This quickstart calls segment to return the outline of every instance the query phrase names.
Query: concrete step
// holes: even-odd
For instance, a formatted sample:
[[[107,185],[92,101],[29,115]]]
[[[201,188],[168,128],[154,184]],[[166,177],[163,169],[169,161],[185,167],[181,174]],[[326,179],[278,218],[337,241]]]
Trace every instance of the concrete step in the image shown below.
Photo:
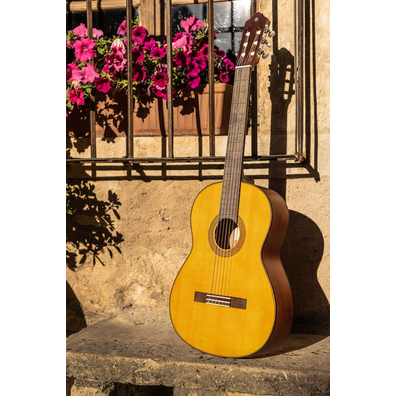
[[[330,381],[330,341],[328,336],[308,334],[291,334],[280,349],[260,358],[248,359],[234,359],[217,357],[205,354],[189,346],[178,336],[169,322],[145,323],[121,323],[111,320],[96,323],[67,338],[67,386],[69,396],[117,395],[121,396],[138,395],[212,396],[248,394],[253,395],[285,395],[289,396],[316,395],[329,395]]]

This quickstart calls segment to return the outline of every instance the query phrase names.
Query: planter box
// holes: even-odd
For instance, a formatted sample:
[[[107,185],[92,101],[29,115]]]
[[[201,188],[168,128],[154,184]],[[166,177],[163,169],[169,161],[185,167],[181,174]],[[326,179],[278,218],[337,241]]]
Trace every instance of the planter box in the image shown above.
[[[182,96],[174,99],[173,104],[174,135],[209,135],[209,85],[200,85],[195,92],[185,90]],[[127,128],[127,92],[110,92],[106,94],[98,92],[96,96],[96,135],[100,137],[113,138],[119,136],[126,136]],[[134,100],[133,127],[135,136],[166,136],[168,127],[168,113],[166,100],[155,98],[143,103],[138,103]],[[215,135],[226,135],[228,131],[233,86],[219,82],[215,87]],[[89,112],[88,105],[84,106],[75,106],[66,119],[67,135],[75,137],[89,137]]]

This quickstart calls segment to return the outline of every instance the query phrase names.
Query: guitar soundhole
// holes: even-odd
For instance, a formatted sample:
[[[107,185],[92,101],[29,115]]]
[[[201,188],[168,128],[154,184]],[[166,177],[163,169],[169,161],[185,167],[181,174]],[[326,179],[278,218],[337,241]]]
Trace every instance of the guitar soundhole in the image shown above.
[[[228,218],[218,221],[219,216],[216,216],[211,223],[208,234],[209,243],[213,251],[218,255],[222,257],[230,257],[238,252],[243,245],[246,232],[243,220],[238,215],[238,223]]]
[[[222,249],[227,250],[233,248],[236,244],[239,238],[238,231],[238,225],[231,219],[222,219],[218,224],[215,230],[215,240],[217,245]]]

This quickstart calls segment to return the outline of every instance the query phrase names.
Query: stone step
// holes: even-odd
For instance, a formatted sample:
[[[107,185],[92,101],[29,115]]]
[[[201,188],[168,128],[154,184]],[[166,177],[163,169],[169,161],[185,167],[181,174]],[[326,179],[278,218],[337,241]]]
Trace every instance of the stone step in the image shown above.
[[[248,359],[234,359],[217,357],[205,354],[187,345],[176,333],[170,323],[119,323],[112,321],[103,321],[90,326],[68,337],[67,342],[67,360],[68,396],[106,395],[111,396],[150,395],[199,396],[278,395],[296,396],[309,395],[330,395],[330,337],[310,334],[291,334],[280,349],[260,358]]]

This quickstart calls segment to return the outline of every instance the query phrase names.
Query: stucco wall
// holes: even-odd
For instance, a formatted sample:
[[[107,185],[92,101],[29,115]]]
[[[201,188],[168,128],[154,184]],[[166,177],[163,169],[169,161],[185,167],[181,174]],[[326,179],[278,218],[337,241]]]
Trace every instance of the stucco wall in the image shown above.
[[[190,210],[196,196],[208,184],[221,180],[222,170],[218,164],[197,165],[199,164],[143,164],[125,169],[120,164],[98,165],[94,174],[90,165],[72,164],[67,169],[68,182],[74,189],[70,202],[76,212],[67,219],[67,281],[70,288],[69,300],[74,308],[69,310],[70,322],[77,316],[87,325],[104,318],[117,316],[132,317],[134,310],[155,309],[165,313],[173,280],[189,253],[192,245],[190,230]],[[329,106],[330,51],[329,36],[329,0],[323,0],[306,6],[305,15],[306,19],[304,91],[304,154],[308,159],[303,163],[279,161],[245,165],[245,174],[252,177],[256,185],[272,188],[284,197],[290,212],[290,222],[281,257],[292,288],[295,305],[295,322],[293,331],[329,332],[330,267],[329,246],[330,241]],[[258,2],[256,8],[271,20],[276,31],[270,58],[260,61],[258,68],[259,117],[258,138],[258,155],[294,153],[295,97],[294,86],[289,83],[294,60],[293,35],[293,1]],[[119,157],[125,155],[125,137],[111,139],[97,138],[98,156]],[[161,152],[161,138],[154,137],[136,138],[135,157],[159,156]],[[198,137],[175,137],[175,156],[198,155]],[[90,157],[89,139],[66,139],[70,156]],[[226,137],[216,137],[216,155],[224,154]],[[250,133],[246,142],[246,155],[251,154]],[[208,141],[203,137],[203,153],[208,155]]]

